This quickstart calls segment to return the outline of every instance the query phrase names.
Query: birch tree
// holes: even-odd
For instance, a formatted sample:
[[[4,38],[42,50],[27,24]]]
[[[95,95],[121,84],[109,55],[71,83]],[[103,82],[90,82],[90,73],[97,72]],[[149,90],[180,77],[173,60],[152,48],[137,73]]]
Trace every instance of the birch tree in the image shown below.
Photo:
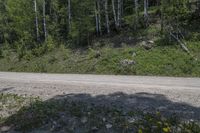
[[[144,17],[145,25],[148,26],[148,0],[144,0]]]
[[[109,21],[108,8],[108,0],[105,0],[105,15],[106,25],[107,33],[110,34],[110,26]]]
[[[68,29],[70,33],[71,31],[71,0],[68,0]]]
[[[118,28],[117,18],[115,5],[115,0],[112,0],[112,7],[114,19],[115,27],[117,30]]]
[[[94,6],[95,17],[96,27],[96,32],[98,36],[99,33],[99,25],[98,16],[97,5],[97,1],[95,1]]]
[[[46,0],[43,0],[43,26],[45,41],[47,38],[47,33],[46,20]]]
[[[138,8],[139,4],[138,6],[138,0],[134,0],[135,8],[135,15],[134,19],[135,23],[134,27],[135,29],[136,30],[138,26],[138,22],[139,20],[138,19],[139,15]]]
[[[98,18],[98,22],[99,32],[101,36],[102,34],[101,21],[101,13],[100,0],[97,0],[97,8]]]
[[[36,34],[36,38],[38,42],[39,40],[39,29],[38,18],[37,5],[37,0],[34,0],[34,4],[35,18],[35,24]]]
[[[120,27],[121,27],[121,0],[118,0],[118,11],[117,22],[117,26]]]

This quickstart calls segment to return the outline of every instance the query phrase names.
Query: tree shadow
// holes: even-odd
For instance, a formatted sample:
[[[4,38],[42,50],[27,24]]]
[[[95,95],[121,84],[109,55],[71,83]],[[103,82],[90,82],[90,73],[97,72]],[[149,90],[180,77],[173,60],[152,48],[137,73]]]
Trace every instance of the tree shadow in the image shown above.
[[[14,130],[18,130],[21,132],[27,132],[31,130],[36,132],[40,132],[44,131],[60,133],[69,132],[81,133],[90,132],[96,132],[100,133],[111,132],[137,132],[140,127],[137,122],[131,125],[126,125],[130,118],[133,118],[133,121],[137,121],[141,124],[146,124],[143,128],[148,128],[147,133],[153,132],[152,133],[160,132],[165,124],[154,129],[149,128],[160,121],[164,123],[171,122],[178,125],[179,124],[175,122],[181,120],[187,121],[193,119],[193,121],[200,121],[200,108],[192,106],[186,103],[179,103],[171,101],[164,95],[159,94],[143,93],[138,93],[130,95],[120,92],[107,95],[101,95],[93,96],[89,94],[75,94],[59,95],[53,98],[46,101],[36,101],[29,106],[21,109],[15,114],[14,114],[7,119],[2,126],[8,125],[12,127],[12,131]],[[197,133],[200,129],[200,128],[196,128]],[[112,128],[110,127],[109,123],[112,123]]]
[[[8,92],[13,89],[14,89],[14,87],[11,87],[7,88],[3,88],[1,89],[0,87],[0,93],[3,93]]]

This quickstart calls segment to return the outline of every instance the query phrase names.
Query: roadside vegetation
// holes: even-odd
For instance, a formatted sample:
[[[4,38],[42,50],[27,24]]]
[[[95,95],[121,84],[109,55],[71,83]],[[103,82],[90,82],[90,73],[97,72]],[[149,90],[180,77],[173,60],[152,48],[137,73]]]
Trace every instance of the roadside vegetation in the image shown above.
[[[102,74],[115,74],[138,75],[151,75],[174,76],[193,76],[200,77],[200,62],[181,50],[179,46],[160,46],[156,43],[151,50],[147,50],[142,46],[138,45],[133,47],[128,46],[124,46],[120,48],[113,48],[108,46],[100,48],[90,48],[87,50],[75,50],[68,49],[63,46],[56,48],[49,52],[39,57],[35,56],[31,51],[27,52],[23,58],[19,59],[18,55],[15,51],[11,50],[5,50],[1,53],[3,57],[0,60],[0,70],[3,71],[31,72],[37,72],[60,73],[79,73]],[[189,42],[188,46],[196,58],[200,58],[199,50],[200,48],[200,42]]]
[[[11,94],[0,94],[0,128],[1,131],[8,131],[29,132],[33,131],[38,132],[70,132],[118,132],[125,132],[129,133],[133,132],[140,133],[199,133],[200,129],[199,123],[192,120],[183,121],[179,118],[174,115],[165,117],[161,112],[154,112],[150,113],[142,111],[136,110],[125,111],[121,109],[114,106],[105,106],[101,105],[89,104],[79,101],[71,101],[66,98],[57,98],[46,101],[43,101],[37,98],[24,97]]]
[[[142,1],[134,1],[130,0],[117,2],[116,0],[108,1],[104,1],[96,0],[94,3],[92,0],[82,1],[77,0],[71,1],[54,1],[36,0],[32,1],[28,0],[10,0],[6,1],[2,0],[1,2],[0,33],[0,71],[35,72],[62,73],[79,73],[102,74],[148,75],[175,76],[200,77],[200,31],[199,24],[200,20],[199,15],[199,1],[194,1],[178,0],[174,1],[156,0],[158,1],[149,0],[149,3],[145,3],[146,0]]]

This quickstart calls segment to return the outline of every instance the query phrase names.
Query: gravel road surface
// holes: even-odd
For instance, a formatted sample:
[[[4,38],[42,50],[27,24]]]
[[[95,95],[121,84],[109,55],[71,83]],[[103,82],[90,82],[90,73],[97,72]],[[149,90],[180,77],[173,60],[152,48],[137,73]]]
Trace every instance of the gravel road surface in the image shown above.
[[[0,93],[13,93],[17,94],[34,96],[38,96],[45,100],[48,100],[53,98],[66,97],[77,100],[86,101],[102,104],[114,104],[119,105],[124,108],[137,108],[145,110],[157,110],[165,112],[177,113],[183,116],[188,118],[192,118],[200,120],[200,78],[184,78],[162,77],[140,76],[124,76],[102,75],[93,75],[59,74],[46,74],[24,73],[20,73],[0,72]]]

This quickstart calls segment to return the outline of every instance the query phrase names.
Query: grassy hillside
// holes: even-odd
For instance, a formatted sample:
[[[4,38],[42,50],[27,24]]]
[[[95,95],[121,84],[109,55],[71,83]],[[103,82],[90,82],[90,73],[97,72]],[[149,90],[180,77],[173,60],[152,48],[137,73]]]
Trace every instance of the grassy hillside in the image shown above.
[[[113,48],[112,44],[104,46],[100,48],[96,47],[87,49],[88,50],[78,49],[74,50],[65,48],[63,45],[50,51],[39,57],[34,55],[28,51],[23,58],[19,58],[19,56],[16,51],[12,50],[4,50],[2,53],[2,57],[0,60],[0,71],[37,72],[62,73],[79,73],[102,74],[116,74],[139,75],[151,75],[174,76],[200,76],[200,65],[199,60],[196,60],[182,50],[179,45],[165,45],[167,46],[160,45],[160,42],[155,42],[151,49],[147,48],[147,46],[143,46],[142,42],[134,46],[127,45],[122,43],[123,47]],[[188,46],[195,58],[200,59],[200,42],[196,41],[192,42],[188,42]]]

